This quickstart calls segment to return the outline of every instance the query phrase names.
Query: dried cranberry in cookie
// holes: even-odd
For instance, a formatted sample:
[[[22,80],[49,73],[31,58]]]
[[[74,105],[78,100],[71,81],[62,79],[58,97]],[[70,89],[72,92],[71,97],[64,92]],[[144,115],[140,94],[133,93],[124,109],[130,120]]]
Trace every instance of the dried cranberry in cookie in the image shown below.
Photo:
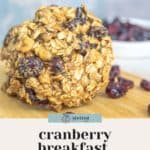
[[[141,88],[142,88],[147,91],[150,91],[150,81],[143,79],[140,84]]]
[[[39,58],[35,57],[29,57],[21,59],[18,65],[18,69],[20,74],[25,78],[33,76],[35,76],[35,77],[39,75],[41,70],[43,67],[43,63]]]

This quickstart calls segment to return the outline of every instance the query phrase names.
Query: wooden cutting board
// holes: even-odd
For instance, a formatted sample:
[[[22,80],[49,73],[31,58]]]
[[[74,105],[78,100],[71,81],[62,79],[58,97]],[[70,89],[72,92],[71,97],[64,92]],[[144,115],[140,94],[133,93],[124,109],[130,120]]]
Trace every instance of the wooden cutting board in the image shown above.
[[[141,79],[138,77],[134,75],[127,73],[122,73],[122,76],[126,77],[129,79],[133,80],[135,83],[135,87],[127,93],[127,95],[119,99],[111,99],[109,98],[103,93],[99,95],[89,104],[82,106],[78,108],[64,109],[61,113],[65,112],[84,113],[98,113],[107,118],[148,118],[149,116],[147,112],[147,107],[149,103],[150,105],[150,92],[147,92],[143,90],[139,87],[139,84]],[[38,108],[30,106],[21,102],[15,98],[10,97],[1,91],[0,92],[0,117],[3,118],[47,118],[48,114],[52,113],[56,113],[51,111]],[[4,81],[6,77],[4,74],[2,69],[0,69],[0,87]]]

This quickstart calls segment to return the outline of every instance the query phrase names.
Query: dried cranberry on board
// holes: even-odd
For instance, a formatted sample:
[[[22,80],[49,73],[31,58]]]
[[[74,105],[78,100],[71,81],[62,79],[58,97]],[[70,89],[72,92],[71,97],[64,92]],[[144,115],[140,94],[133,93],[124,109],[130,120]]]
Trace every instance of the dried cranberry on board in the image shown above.
[[[38,76],[43,66],[43,62],[37,57],[32,56],[25,58],[21,59],[18,65],[18,69],[20,74],[26,78],[33,76],[34,77]]]
[[[120,67],[117,65],[113,65],[110,71],[109,77],[110,81],[114,81],[116,77],[120,76]]]
[[[109,97],[114,98],[119,98],[123,96],[127,93],[127,89],[119,84],[120,83],[110,82],[107,87],[106,89],[106,93]]]
[[[118,80],[119,84],[127,89],[130,89],[134,87],[134,82],[130,80],[126,79],[122,77],[118,77]]]
[[[106,86],[106,91],[105,91],[108,96],[112,98],[118,98],[123,96],[127,93],[128,89],[130,89],[134,87],[134,82],[125,78],[120,76],[120,71],[121,73],[119,65],[113,65],[112,67],[109,75],[110,81],[107,87]]]
[[[140,84],[141,88],[142,88],[147,91],[150,91],[150,81],[143,79]]]
[[[150,116],[150,103],[147,108],[148,113]]]

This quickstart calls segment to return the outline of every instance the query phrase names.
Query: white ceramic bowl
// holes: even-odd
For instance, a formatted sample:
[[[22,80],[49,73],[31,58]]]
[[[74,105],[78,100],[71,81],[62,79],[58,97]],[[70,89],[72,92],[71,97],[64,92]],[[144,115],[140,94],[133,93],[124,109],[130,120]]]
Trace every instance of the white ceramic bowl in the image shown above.
[[[150,58],[150,41],[128,41],[130,42],[126,41],[113,41],[113,48],[116,58],[143,58],[147,57],[145,58]],[[135,19],[133,18],[129,19],[121,18],[122,21],[126,22],[127,20],[132,23],[137,25],[144,26],[142,27],[149,28],[150,30],[150,21],[148,20]]]
[[[115,55],[116,58],[150,58],[150,41],[136,42],[131,42],[117,41],[113,41],[113,48]]]

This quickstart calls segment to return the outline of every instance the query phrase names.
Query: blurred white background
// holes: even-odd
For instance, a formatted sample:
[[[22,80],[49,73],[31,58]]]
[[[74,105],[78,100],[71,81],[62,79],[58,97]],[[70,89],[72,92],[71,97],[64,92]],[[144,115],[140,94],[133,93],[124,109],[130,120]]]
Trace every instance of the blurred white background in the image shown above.
[[[112,16],[110,17],[120,16],[136,18],[150,19],[149,10],[150,12],[150,0],[106,0],[107,6],[107,17]]]

